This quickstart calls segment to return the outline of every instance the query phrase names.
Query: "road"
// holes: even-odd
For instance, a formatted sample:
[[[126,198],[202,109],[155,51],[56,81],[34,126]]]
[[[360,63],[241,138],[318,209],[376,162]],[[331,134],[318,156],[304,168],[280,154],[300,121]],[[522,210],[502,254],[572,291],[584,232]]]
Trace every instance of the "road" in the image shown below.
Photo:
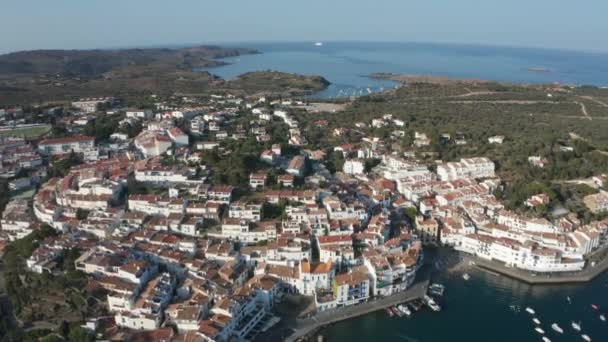
[[[585,104],[581,102],[575,102],[575,103],[580,105],[581,106],[581,110],[584,116],[590,120],[592,120],[591,116],[588,113]]]

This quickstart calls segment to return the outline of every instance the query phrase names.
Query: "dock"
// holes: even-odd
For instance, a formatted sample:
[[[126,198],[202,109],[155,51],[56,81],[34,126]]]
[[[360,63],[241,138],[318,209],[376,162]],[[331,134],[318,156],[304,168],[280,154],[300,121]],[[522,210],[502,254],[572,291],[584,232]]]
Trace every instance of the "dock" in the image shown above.
[[[285,342],[294,342],[301,338],[305,337],[320,328],[327,325],[350,319],[384,309],[391,306],[421,298],[425,295],[429,284],[429,280],[423,280],[415,283],[412,287],[404,291],[399,292],[386,297],[382,297],[362,303],[356,305],[338,308],[319,313],[309,318],[296,320],[291,327],[296,331],[287,338]]]

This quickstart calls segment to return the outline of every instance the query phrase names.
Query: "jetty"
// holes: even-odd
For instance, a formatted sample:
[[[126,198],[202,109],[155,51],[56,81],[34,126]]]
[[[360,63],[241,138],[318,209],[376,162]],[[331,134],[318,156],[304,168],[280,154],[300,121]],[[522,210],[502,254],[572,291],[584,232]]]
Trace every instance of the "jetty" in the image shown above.
[[[316,314],[309,318],[301,319],[297,319],[293,322],[291,327],[295,332],[291,335],[287,337],[286,342],[294,342],[309,335],[324,326],[353,318],[384,309],[391,306],[421,298],[425,295],[429,284],[429,280],[424,280],[416,283],[408,289],[391,295],[386,297],[381,297],[356,305],[333,309]]]

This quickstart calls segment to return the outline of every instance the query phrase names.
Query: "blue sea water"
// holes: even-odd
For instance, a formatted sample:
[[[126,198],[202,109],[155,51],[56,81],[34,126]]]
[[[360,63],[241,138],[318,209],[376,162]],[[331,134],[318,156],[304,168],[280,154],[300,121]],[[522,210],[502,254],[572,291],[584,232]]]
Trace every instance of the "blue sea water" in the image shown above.
[[[475,78],[489,80],[524,83],[551,83],[556,82],[568,84],[604,86],[608,84],[608,54],[562,50],[468,45],[413,43],[326,42],[321,46],[316,46],[312,43],[245,43],[232,45],[257,49],[263,53],[256,55],[249,55],[223,59],[231,65],[210,69],[209,71],[228,80],[246,72],[264,70],[274,70],[304,74],[321,75],[333,83],[329,88],[316,96],[325,97],[363,95],[371,91],[377,91],[396,86],[393,82],[371,79],[364,76],[378,72],[389,72],[397,74],[408,74],[445,76],[455,78]],[[529,68],[545,68],[550,72],[532,72]]]
[[[238,46],[258,49],[263,54],[243,56],[225,59],[230,65],[208,70],[226,79],[231,79],[245,72],[267,70],[320,75],[332,82],[331,87],[315,96],[327,97],[360,95],[396,86],[390,81],[371,79],[363,76],[377,72],[445,76],[455,78],[471,78],[522,83],[554,83],[604,86],[608,85],[608,54],[558,50],[445,44],[326,42],[319,48],[312,43],[299,43],[233,44]],[[473,268],[466,270],[472,277],[470,281],[462,280],[462,271],[453,272],[437,271],[434,280],[447,286],[445,296],[440,301],[444,308],[439,314],[428,311],[419,312],[409,319],[389,318],[381,311],[333,325],[322,332],[325,341],[412,341],[429,342],[452,341],[483,342],[542,341],[542,336],[535,332],[531,315],[525,312],[525,306],[533,307],[547,337],[552,341],[582,341],[581,334],[572,329],[571,321],[581,322],[582,330],[595,341],[608,341],[608,322],[599,321],[600,312],[608,315],[608,272],[587,284],[571,285],[532,286],[506,277],[491,274]],[[551,329],[551,323],[558,323],[564,331],[562,335]],[[545,68],[551,71],[546,73],[532,72],[529,68]],[[593,311],[591,303],[601,306],[599,311]],[[572,299],[571,305],[566,301],[567,296]]]

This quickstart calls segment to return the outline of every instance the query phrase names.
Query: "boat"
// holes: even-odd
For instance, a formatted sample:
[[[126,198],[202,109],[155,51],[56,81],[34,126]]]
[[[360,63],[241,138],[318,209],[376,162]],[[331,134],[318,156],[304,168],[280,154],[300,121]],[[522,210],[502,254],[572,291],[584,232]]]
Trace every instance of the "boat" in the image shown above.
[[[585,339],[583,340],[590,342],[591,340],[591,339],[588,335],[584,334],[580,336],[583,338],[581,339]]]
[[[394,317],[392,316],[394,315],[390,308],[386,308],[385,310],[386,314],[390,317]]]
[[[535,318],[532,319],[532,320],[535,324],[540,325],[541,323],[539,319],[535,317]]]
[[[431,309],[432,310],[437,312],[441,310],[440,306],[429,296],[425,294],[424,299],[426,303]]]
[[[468,273],[464,273],[466,274],[463,274],[463,279],[468,281],[470,279],[470,275]]]
[[[602,314],[600,314],[599,317],[601,321],[606,321],[606,319],[604,315]]]
[[[445,288],[443,285],[439,284],[431,284],[429,288],[429,292],[431,295],[442,296],[444,292]]]
[[[406,305],[400,304],[402,305],[398,305],[398,309],[402,312],[408,317],[410,317],[412,313],[407,307]]]
[[[563,334],[564,331],[563,330],[557,323],[553,323],[551,326],[552,329],[557,332],[561,334]]]
[[[579,323],[573,322],[572,321],[571,325],[573,329],[577,331],[581,331],[580,321]]]
[[[535,313],[535,312],[532,308],[528,307],[526,307],[525,310],[530,314],[534,315]]]
[[[391,307],[391,309],[395,315],[397,315],[399,317],[403,317],[404,313],[400,311],[397,307]]]
[[[543,336],[542,340],[545,342],[551,342],[551,341],[548,337],[544,336]]]
[[[423,303],[419,300],[415,300],[410,303],[409,304],[411,308],[413,308],[414,311],[420,311],[422,309],[423,305]]]
[[[536,327],[535,330],[537,332],[540,334],[544,334],[545,333],[543,329],[539,327]]]
[[[324,45],[323,44],[322,42],[315,42],[314,45],[315,46],[319,47]]]
[[[568,295],[567,298],[566,298],[569,304],[571,304],[571,299]]]
[[[597,305],[593,304],[591,304],[592,309],[596,310],[600,309],[599,308]]]

